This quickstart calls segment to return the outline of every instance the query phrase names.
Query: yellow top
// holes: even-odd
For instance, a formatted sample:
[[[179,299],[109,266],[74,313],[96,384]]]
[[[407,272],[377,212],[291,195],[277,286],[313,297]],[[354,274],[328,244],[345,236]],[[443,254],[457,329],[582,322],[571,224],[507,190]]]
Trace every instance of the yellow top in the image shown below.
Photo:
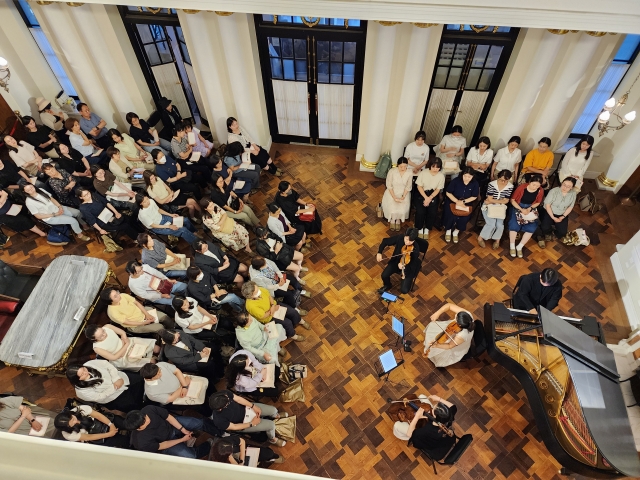
[[[135,305],[136,299],[129,295],[122,293],[121,296],[121,300],[119,305],[109,305],[107,309],[107,314],[112,321],[121,325],[125,322],[142,324],[145,318],[145,316],[139,308]]]
[[[261,295],[258,299],[247,299],[245,305],[247,312],[261,323],[265,324],[272,320],[272,315],[264,316],[271,307],[270,299],[270,295],[267,289],[260,287],[259,288]]]
[[[541,154],[537,148],[532,150],[526,155],[525,160],[523,166],[523,173],[528,173],[528,167],[532,167],[541,170],[551,168],[554,160],[554,154],[549,150],[542,154]]]

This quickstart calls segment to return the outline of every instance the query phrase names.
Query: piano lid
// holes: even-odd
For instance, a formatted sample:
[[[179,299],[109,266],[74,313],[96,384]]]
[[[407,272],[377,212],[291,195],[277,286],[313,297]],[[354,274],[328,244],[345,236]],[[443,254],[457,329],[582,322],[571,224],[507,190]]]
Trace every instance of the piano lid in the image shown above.
[[[557,347],[565,354],[572,357],[602,374],[614,381],[619,380],[613,352],[605,346],[596,341],[591,337],[562,319],[545,308],[540,305],[540,319],[542,324],[545,340],[549,343]]]
[[[610,465],[628,477],[640,477],[640,462],[629,420],[627,410],[619,383],[593,369],[567,353],[563,352],[584,416],[592,437],[604,458],[608,461]]]

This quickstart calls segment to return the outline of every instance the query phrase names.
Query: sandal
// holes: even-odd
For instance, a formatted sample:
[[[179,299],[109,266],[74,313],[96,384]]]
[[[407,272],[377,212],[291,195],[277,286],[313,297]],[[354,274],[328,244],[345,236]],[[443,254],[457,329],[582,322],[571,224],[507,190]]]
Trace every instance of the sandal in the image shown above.
[[[478,240],[477,241],[479,246],[484,248],[486,245],[484,239],[480,236],[478,236]]]

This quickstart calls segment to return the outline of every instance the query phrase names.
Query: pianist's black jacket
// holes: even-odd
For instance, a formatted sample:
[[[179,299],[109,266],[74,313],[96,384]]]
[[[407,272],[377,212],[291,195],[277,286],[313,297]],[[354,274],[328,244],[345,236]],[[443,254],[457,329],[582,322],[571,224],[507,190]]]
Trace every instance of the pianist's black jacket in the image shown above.
[[[540,273],[531,273],[520,277],[520,286],[513,299],[513,307],[517,309],[526,310],[530,310],[535,308],[540,305],[550,310],[556,308],[562,296],[562,284],[559,279],[553,286],[543,286],[540,281]]]

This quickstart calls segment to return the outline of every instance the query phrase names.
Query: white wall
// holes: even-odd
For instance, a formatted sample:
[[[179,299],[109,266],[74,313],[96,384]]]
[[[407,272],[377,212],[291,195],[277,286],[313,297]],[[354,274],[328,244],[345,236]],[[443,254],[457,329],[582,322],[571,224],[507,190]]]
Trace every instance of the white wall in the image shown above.
[[[625,309],[631,329],[634,330],[640,326],[640,230],[626,244],[617,246],[618,250],[611,258],[612,264]]]

